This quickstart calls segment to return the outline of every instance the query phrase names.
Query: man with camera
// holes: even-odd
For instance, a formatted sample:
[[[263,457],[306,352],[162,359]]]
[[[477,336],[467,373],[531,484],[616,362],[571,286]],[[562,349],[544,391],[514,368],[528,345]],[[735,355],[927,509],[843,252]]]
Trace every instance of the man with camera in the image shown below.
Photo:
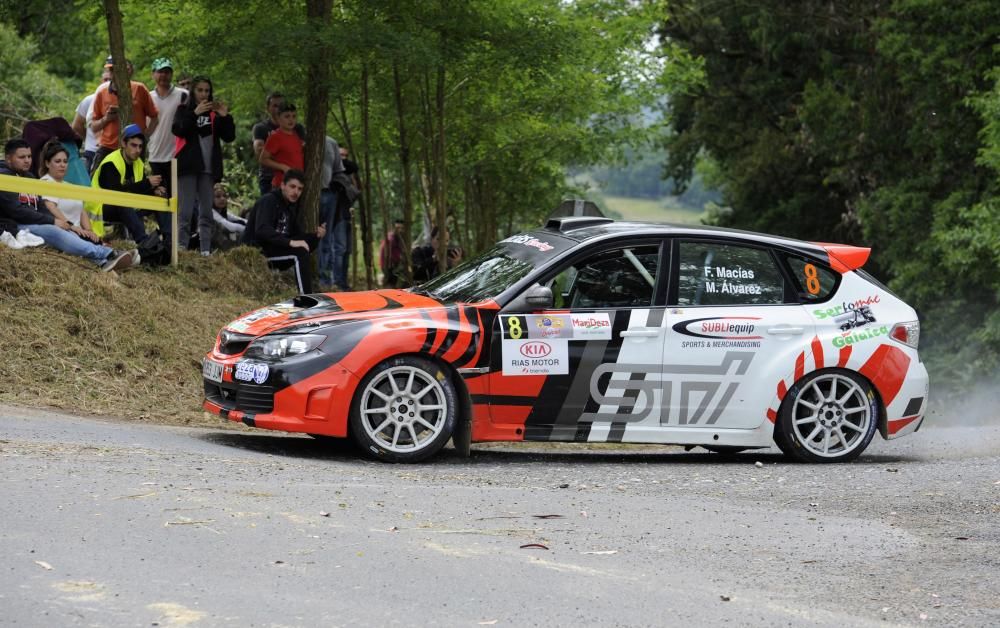
[[[91,175],[108,155],[118,150],[120,125],[118,110],[119,89],[112,76],[111,80],[101,85],[95,94],[92,106],[91,128],[98,138],[98,147],[94,157]],[[130,81],[130,93],[132,100],[132,123],[137,125],[144,136],[155,131],[157,120],[159,113],[146,86],[139,81]],[[105,69],[111,69],[114,65],[114,60],[110,56],[106,58]],[[127,62],[129,76],[131,76],[134,68],[131,62]]]

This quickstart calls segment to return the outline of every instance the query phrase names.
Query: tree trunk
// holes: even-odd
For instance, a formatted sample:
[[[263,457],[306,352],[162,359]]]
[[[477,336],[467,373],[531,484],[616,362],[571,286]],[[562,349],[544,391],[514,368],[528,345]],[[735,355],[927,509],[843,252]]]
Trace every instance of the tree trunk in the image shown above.
[[[342,141],[338,141],[338,145],[342,147],[346,146],[348,150],[349,155],[357,155],[353,141],[353,137],[350,128],[346,111],[346,107],[342,96],[338,96],[338,104],[340,117],[334,116],[337,120],[339,126],[343,135]],[[352,246],[351,251],[351,284],[357,284],[358,251],[356,246]],[[351,232],[348,239],[353,243],[357,244],[354,233],[354,224],[352,219],[351,226]],[[363,193],[359,200],[359,204],[363,209],[365,201]],[[356,178],[355,182],[358,186],[360,191],[361,187],[360,178]]]
[[[400,153],[400,165],[402,173],[403,199],[403,219],[404,223],[403,248],[404,281],[406,286],[411,283],[410,236],[412,232],[413,212],[412,186],[410,176],[410,148],[407,137],[402,88],[399,72],[398,64],[393,63],[394,90],[395,102],[397,112]]]
[[[118,92],[119,139],[123,130],[132,121],[132,103],[130,81],[126,60],[125,46],[121,13],[118,0],[104,0],[104,5],[109,37],[109,46],[114,63],[112,70],[113,76],[112,80]]]
[[[447,204],[445,142],[445,70],[443,59],[439,64],[437,70],[436,111],[438,119],[437,124],[436,159],[436,184],[437,224],[439,228],[439,253],[438,258],[439,269],[442,273],[447,270],[447,248],[449,241],[447,219]],[[444,54],[444,38],[442,34],[441,53]]]
[[[325,31],[331,22],[332,0],[307,0],[306,7],[308,22],[312,29],[313,39],[312,46],[306,47],[309,79],[306,88],[306,107],[307,111],[306,126],[306,144],[304,148],[306,184],[301,205],[306,211],[304,216],[306,231],[310,233],[315,231],[318,221],[322,174],[326,132],[326,123],[329,107],[330,68],[329,59],[333,57],[333,52],[328,35]]]
[[[365,276],[368,289],[373,289],[373,269],[371,223],[371,180],[370,159],[371,145],[369,129],[370,108],[369,97],[369,74],[367,64],[363,64],[361,85],[362,91],[362,125],[363,141],[365,149],[363,158],[364,190],[361,197],[361,233],[364,261],[366,271]]]

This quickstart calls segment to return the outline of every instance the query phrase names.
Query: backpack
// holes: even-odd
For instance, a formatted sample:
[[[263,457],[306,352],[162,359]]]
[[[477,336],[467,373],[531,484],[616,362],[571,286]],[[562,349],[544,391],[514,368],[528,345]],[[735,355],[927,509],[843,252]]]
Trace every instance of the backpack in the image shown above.
[[[137,247],[141,260],[140,264],[152,266],[161,266],[170,265],[171,257],[170,245],[162,236],[161,232],[157,229],[148,235],[142,242],[138,243]]]

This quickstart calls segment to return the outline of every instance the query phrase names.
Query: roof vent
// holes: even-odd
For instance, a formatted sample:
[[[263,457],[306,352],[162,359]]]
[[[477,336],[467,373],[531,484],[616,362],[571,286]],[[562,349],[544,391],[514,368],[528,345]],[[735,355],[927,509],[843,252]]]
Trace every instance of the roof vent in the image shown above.
[[[598,217],[587,217],[568,217],[550,218],[545,225],[546,229],[562,232],[615,222],[612,218]]]

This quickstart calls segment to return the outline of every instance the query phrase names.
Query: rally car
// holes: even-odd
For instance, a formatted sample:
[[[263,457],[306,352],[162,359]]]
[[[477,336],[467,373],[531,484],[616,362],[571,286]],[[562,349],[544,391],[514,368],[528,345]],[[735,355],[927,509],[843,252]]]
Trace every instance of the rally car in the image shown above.
[[[915,311],[862,269],[870,249],[843,245],[807,242],[722,228],[619,222],[600,217],[551,219],[543,229],[509,237],[481,255],[414,289],[303,295],[253,312],[226,325],[203,362],[204,409],[253,427],[353,439],[368,455],[391,462],[412,462],[429,458],[451,439],[461,453],[474,441],[570,441],[680,444],[725,452],[776,445],[790,457],[807,462],[848,461],[863,453],[877,431],[887,440],[917,431],[928,402],[928,375],[917,353],[920,325]]]

